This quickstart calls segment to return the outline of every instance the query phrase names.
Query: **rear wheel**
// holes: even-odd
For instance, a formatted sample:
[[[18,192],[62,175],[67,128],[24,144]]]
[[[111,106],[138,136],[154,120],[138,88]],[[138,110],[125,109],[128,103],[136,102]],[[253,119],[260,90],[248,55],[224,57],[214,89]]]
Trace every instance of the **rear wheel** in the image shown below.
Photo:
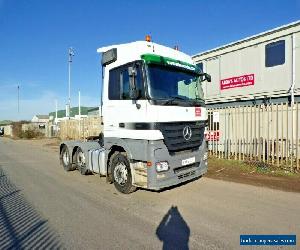
[[[128,194],[135,191],[136,187],[132,185],[132,176],[129,162],[126,156],[121,153],[117,153],[112,160],[112,166],[111,164],[112,170],[112,175],[115,188],[120,192],[126,194]]]
[[[76,162],[76,164],[77,168],[82,175],[85,175],[89,173],[88,169],[87,168],[85,155],[81,148],[78,148],[76,152],[75,158]]]
[[[75,168],[72,164],[70,155],[69,150],[67,146],[63,146],[62,150],[61,151],[61,161],[65,171],[70,171],[75,170]]]

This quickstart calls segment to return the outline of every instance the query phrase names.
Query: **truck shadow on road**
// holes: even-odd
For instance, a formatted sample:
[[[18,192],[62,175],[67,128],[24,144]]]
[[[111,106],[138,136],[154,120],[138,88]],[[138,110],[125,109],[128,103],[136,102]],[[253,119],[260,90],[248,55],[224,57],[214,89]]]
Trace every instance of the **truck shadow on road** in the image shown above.
[[[188,242],[189,244],[190,229],[189,227],[181,215],[177,207],[178,206],[172,206],[167,213],[163,218],[156,230],[156,234],[159,239],[159,240],[163,242],[163,249],[165,250],[174,249],[178,249],[185,250],[189,249]]]
[[[54,231],[49,228],[47,220],[44,220],[32,206],[24,197],[19,189],[11,182],[1,166],[0,167],[0,240],[0,249],[56,249],[63,248],[59,238]]]

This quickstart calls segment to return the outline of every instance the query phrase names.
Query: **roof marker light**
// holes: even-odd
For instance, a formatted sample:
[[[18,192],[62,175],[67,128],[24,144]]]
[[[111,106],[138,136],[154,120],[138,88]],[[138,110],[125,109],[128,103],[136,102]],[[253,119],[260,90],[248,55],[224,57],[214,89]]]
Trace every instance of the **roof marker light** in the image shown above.
[[[150,35],[146,35],[145,39],[147,42],[151,42],[151,36]]]

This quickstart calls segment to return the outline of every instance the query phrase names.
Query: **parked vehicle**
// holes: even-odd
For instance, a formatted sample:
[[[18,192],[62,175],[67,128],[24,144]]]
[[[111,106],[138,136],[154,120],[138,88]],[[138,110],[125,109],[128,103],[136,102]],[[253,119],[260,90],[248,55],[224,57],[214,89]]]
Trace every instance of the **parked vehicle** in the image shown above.
[[[0,136],[4,136],[4,128],[2,127],[0,127]]]
[[[138,187],[154,190],[158,190],[202,176],[207,170],[207,150],[204,138],[204,132],[207,114],[203,97],[202,81],[210,81],[210,76],[200,70],[189,56],[179,51],[148,41],[140,41],[131,43],[100,48],[97,52],[102,53],[102,64],[103,70],[101,114],[103,125],[103,131],[97,140],[84,142],[78,141],[63,141],[60,146],[60,157],[61,163],[66,171],[78,169],[82,175],[93,172],[106,177],[107,181],[114,184],[117,190],[123,193],[131,193]]]

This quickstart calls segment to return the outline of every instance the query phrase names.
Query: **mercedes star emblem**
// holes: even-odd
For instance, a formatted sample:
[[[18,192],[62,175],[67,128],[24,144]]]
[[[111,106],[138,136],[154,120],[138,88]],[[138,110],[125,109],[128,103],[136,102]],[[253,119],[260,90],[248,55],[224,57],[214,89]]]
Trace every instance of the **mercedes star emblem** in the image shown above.
[[[190,126],[185,126],[183,130],[183,136],[186,141],[190,140],[192,135],[192,130]]]

